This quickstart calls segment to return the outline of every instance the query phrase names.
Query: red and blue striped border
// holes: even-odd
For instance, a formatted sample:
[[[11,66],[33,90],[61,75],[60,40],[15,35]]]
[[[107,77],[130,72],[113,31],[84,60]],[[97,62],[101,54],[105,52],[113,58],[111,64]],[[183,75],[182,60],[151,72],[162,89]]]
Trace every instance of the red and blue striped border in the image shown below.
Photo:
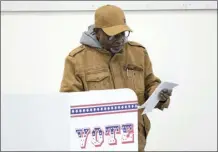
[[[102,115],[115,114],[122,113],[137,112],[138,110],[138,102],[136,101],[125,101],[121,102],[114,102],[97,104],[79,105],[75,106],[71,106],[70,113],[72,118],[73,117],[82,117],[91,116]]]

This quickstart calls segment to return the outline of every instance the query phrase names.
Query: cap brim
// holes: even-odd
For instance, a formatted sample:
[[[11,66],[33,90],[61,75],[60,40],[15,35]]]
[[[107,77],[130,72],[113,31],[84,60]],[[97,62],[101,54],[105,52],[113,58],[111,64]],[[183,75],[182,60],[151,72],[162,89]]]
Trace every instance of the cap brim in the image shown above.
[[[113,36],[125,31],[129,31],[132,32],[132,30],[126,25],[119,25],[110,27],[104,28],[102,28],[105,33],[110,36]]]

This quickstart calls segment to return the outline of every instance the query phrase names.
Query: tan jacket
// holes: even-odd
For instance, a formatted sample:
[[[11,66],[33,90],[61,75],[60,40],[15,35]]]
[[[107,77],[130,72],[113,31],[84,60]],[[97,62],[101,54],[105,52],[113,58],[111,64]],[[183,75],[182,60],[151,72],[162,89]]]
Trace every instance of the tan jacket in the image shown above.
[[[145,101],[152,93],[161,81],[154,75],[152,69],[152,65],[145,47],[135,42],[130,42],[130,41],[125,44],[124,48],[121,53],[118,53],[113,56],[107,51],[103,49],[99,49],[91,47],[84,45],[78,47],[69,53],[70,54],[66,57],[63,78],[61,84],[60,92],[73,92],[78,91],[97,90],[108,89],[129,88],[135,91],[138,97],[138,102],[141,106]],[[147,134],[150,129],[150,124],[149,120],[145,114],[144,120],[138,120],[145,126]],[[160,103],[155,107],[160,109],[167,108],[169,104],[169,100],[164,104]]]

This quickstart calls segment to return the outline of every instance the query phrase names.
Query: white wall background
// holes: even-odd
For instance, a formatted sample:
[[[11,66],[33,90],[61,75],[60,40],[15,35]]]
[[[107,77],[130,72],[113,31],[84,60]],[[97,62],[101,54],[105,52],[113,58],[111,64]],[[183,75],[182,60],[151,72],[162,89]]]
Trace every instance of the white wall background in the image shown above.
[[[164,81],[172,81],[180,85],[174,90],[171,103],[170,108],[163,112],[156,110],[149,114],[152,127],[148,139],[146,150],[217,150],[217,9],[214,3],[209,2],[207,3],[195,2],[183,5],[186,2],[168,2],[168,4],[160,2],[139,2],[131,8],[132,2],[123,4],[123,2],[102,2],[97,5],[108,4],[115,4],[119,6],[124,6],[126,11],[127,22],[134,31],[131,35],[129,39],[142,43],[148,50],[153,64],[154,72]],[[1,93],[49,93],[58,92],[62,76],[64,65],[64,60],[66,56],[71,50],[79,45],[79,40],[82,33],[94,21],[94,10],[97,2],[88,2],[84,9],[80,9],[82,5],[81,3],[73,4],[68,4],[71,2],[63,2],[62,5],[51,5],[35,4],[28,2],[19,5],[14,2],[4,2],[2,6],[1,21]],[[69,6],[72,6],[78,10],[69,10]],[[140,11],[136,11],[138,6]]]

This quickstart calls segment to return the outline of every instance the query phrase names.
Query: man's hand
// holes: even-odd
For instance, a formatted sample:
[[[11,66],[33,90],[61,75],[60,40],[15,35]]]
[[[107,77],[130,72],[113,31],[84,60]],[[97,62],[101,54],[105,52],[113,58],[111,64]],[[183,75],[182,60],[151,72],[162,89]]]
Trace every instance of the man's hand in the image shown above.
[[[170,97],[172,94],[172,90],[166,89],[165,89],[161,90],[161,92],[159,94],[159,95],[160,102],[164,102],[163,103],[167,101]]]

